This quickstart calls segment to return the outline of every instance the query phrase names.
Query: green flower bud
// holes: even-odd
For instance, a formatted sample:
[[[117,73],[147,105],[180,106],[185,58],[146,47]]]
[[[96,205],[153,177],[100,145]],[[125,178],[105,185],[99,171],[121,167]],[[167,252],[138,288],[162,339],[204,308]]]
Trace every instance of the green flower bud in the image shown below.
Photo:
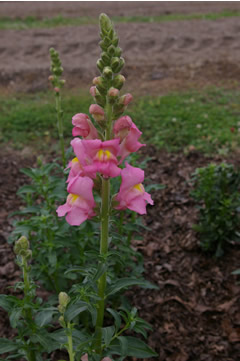
[[[117,73],[117,69],[119,68],[120,60],[118,57],[113,57],[111,61],[111,67],[114,73]]]
[[[114,104],[118,98],[119,94],[119,90],[115,88],[111,87],[108,92],[108,99],[110,104]]]
[[[105,46],[109,47],[111,44],[111,39],[110,39],[106,36],[103,41]]]
[[[105,44],[103,40],[99,42],[99,45],[103,51],[106,51],[108,48],[107,44],[106,46]]]
[[[101,13],[99,17],[100,27],[102,32],[111,30],[113,27],[112,23],[108,16],[106,14],[102,13]]]
[[[102,73],[105,78],[110,79],[112,78],[112,70],[108,65],[106,68],[105,66]]]
[[[30,260],[32,257],[32,251],[29,249],[25,251],[25,256],[26,260]]]
[[[112,45],[110,45],[107,50],[107,53],[111,56],[113,56],[115,53],[115,47]]]
[[[118,48],[115,48],[115,55],[116,57],[120,57],[121,56],[122,50],[120,47],[116,47]]]
[[[65,327],[65,324],[64,317],[61,315],[58,320],[61,326],[64,327]]]
[[[124,59],[122,58],[119,59],[119,64],[117,68],[116,70],[115,68],[115,72],[117,73],[120,72],[120,71],[123,67],[125,63]]]
[[[105,65],[109,65],[110,63],[110,59],[109,55],[105,52],[104,51],[101,55],[101,58],[104,64]]]
[[[104,67],[103,61],[100,59],[98,59],[96,65],[97,63],[97,66],[100,71],[101,73]]]
[[[68,293],[62,292],[60,292],[59,295],[59,306],[61,306],[65,308],[66,308],[69,302],[70,302],[70,297],[66,294]]]
[[[29,242],[25,236],[20,237],[15,243],[14,250],[14,251],[16,255],[23,255],[21,254],[23,250],[23,254],[24,253],[29,249]]]
[[[112,41],[112,43],[116,48],[118,45],[119,39],[118,38],[115,33],[115,36]]]
[[[114,87],[120,90],[125,82],[125,77],[123,75],[119,74],[113,78],[113,87]]]

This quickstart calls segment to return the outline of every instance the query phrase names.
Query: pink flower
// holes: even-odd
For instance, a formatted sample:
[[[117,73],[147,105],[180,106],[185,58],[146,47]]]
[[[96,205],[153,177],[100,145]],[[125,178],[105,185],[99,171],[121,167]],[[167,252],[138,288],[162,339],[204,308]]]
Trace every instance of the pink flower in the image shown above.
[[[86,139],[97,139],[98,137],[98,133],[96,129],[90,119],[86,114],[82,113],[79,113],[72,117],[72,124],[75,126],[72,131],[73,136],[81,136]]]
[[[126,162],[126,167],[121,172],[122,181],[119,193],[115,197],[115,201],[120,203],[114,208],[122,210],[127,208],[140,214],[146,214],[146,203],[153,205],[153,201],[149,193],[145,192],[144,188],[142,184],[144,177],[144,171],[139,168],[133,167]]]
[[[75,153],[82,167],[84,174],[95,179],[97,171],[106,177],[115,177],[120,175],[121,169],[117,165],[118,162],[116,157],[118,153],[119,149],[119,139],[115,139],[102,142],[102,141],[97,139],[93,140],[81,140],[76,138],[70,143],[73,147]]]
[[[120,98],[120,103],[124,105],[125,106],[126,106],[132,101],[133,97],[130,93],[128,93],[124,95]]]
[[[70,225],[75,225],[77,226],[84,222],[87,219],[89,219],[95,215],[93,208],[95,207],[95,203],[92,192],[93,186],[94,185],[92,179],[85,177],[76,177],[71,179],[68,185],[67,190],[69,194],[67,200],[65,204],[58,207],[57,212],[59,217],[65,216],[67,213],[66,220]]]
[[[103,108],[96,104],[92,104],[89,109],[89,112],[97,122],[100,122],[104,120],[105,116],[105,114]]]
[[[142,133],[139,130],[133,122],[129,116],[124,116],[120,118],[115,122],[113,130],[114,130],[115,138],[119,138],[121,143],[120,142],[120,147],[118,155],[119,156],[121,157],[120,162],[120,163],[131,153],[135,152],[140,148],[146,144],[141,144],[138,140]]]

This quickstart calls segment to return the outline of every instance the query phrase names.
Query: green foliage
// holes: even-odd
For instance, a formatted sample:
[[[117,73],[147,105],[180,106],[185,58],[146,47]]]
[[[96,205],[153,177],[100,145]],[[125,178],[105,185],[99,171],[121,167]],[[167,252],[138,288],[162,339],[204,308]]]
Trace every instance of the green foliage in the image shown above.
[[[84,16],[80,17],[66,17],[62,15],[57,15],[59,16],[45,18],[41,19],[37,17],[33,16],[29,16],[24,18],[16,18],[0,17],[0,29],[10,29],[21,30],[33,28],[49,28],[63,26],[79,26],[89,24],[98,24],[98,18]],[[194,14],[168,14],[152,16],[113,16],[112,19],[115,23],[132,23],[139,22],[149,23],[160,22],[179,21],[194,20],[192,19],[201,20],[212,20],[210,21],[231,17],[240,17],[240,12],[235,10],[226,10],[218,13]]]
[[[240,186],[240,175],[239,170],[235,170],[232,164],[223,163],[219,165],[211,164],[204,168],[200,168],[196,170],[193,176],[192,181],[195,187],[191,194],[198,203],[199,213],[199,223],[193,227],[200,233],[201,243],[203,250],[215,253],[216,257],[220,257],[223,253],[230,241],[240,241],[240,219],[239,215],[240,209],[240,196],[239,192]]]
[[[141,97],[135,100],[134,104],[129,106],[129,114],[142,131],[144,139],[159,148],[164,148],[170,151],[177,151],[184,148],[187,152],[189,146],[193,146],[197,149],[205,153],[217,152],[225,154],[237,147],[239,143],[239,114],[240,92],[214,88],[198,92],[194,92],[170,94],[159,97]],[[49,151],[49,147],[53,148],[58,135],[56,127],[56,118],[53,94],[40,94],[11,97],[1,97],[0,112],[0,137],[1,141],[13,142],[15,147],[22,147],[26,144],[34,144],[34,148]],[[72,125],[71,120],[73,115],[80,111],[88,113],[90,97],[81,93],[80,96],[75,94],[63,96],[62,106],[64,110],[63,121],[66,136],[64,144],[69,144]]]

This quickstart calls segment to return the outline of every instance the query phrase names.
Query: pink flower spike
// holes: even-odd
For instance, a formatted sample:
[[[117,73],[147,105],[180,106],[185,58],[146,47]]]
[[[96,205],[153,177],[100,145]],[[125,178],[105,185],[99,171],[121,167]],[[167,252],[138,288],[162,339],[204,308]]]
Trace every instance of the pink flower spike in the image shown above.
[[[72,124],[75,126],[72,131],[73,136],[81,136],[86,139],[97,139],[98,137],[98,133],[96,129],[92,123],[90,119],[86,114],[82,113],[79,113],[72,117]]]
[[[58,207],[57,212],[59,217],[65,216],[67,213],[66,220],[70,225],[74,225],[78,226],[86,220],[92,218],[95,214],[93,208],[95,207],[95,203],[92,192],[93,186],[94,185],[92,179],[85,177],[80,177],[76,177],[71,179],[68,185],[67,189],[70,194],[68,195],[66,203],[63,205]]]
[[[94,118],[97,122],[104,120],[105,116],[105,114],[103,108],[96,104],[92,104],[89,109],[89,112]]]
[[[126,167],[121,172],[122,181],[119,192],[116,196],[114,200],[120,203],[114,208],[121,210],[123,210],[127,208],[140,214],[146,214],[146,207],[147,203],[153,205],[153,201],[149,193],[145,192],[145,190],[142,184],[144,177],[144,171],[139,168],[133,167],[126,162]]]
[[[97,172],[101,173],[105,177],[115,177],[120,175],[121,169],[117,165],[118,162],[116,157],[119,151],[119,139],[114,139],[103,142],[99,140],[83,140],[82,143],[84,150],[85,154],[84,159],[88,160],[86,161],[88,165],[84,166],[84,173],[87,175],[93,174]]]

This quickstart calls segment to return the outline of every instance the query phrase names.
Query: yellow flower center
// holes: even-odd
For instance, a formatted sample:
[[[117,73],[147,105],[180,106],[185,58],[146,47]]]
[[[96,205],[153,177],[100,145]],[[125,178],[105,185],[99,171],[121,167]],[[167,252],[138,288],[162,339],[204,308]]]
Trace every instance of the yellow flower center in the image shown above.
[[[69,198],[67,200],[69,204],[70,202],[70,205],[72,205],[76,202],[79,197],[78,195],[70,193],[67,198]]]
[[[79,161],[77,157],[76,157],[72,159],[72,163],[78,163]]]
[[[101,149],[97,152],[96,157],[99,159],[97,160],[103,161],[107,161],[111,159],[112,157],[112,153],[108,150],[103,150]]]
[[[144,193],[145,191],[144,186],[140,183],[135,185],[132,187],[141,193]]]

